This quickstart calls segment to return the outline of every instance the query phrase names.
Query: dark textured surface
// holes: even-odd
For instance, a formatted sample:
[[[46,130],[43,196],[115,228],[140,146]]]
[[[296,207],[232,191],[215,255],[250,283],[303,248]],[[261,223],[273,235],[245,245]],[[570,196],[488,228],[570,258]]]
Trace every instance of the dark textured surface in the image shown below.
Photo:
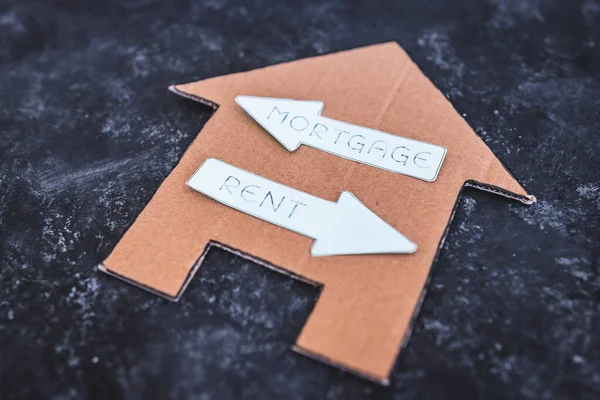
[[[329,2],[195,1],[49,1],[3,0],[0,9],[0,398],[93,398],[159,399],[305,398],[490,399],[596,399],[600,397],[600,114],[600,2],[575,0]],[[318,290],[219,250],[212,250],[179,304],[171,303],[95,271],[209,117],[210,110],[167,93],[169,85],[388,40],[397,40],[518,178],[540,201],[529,207],[471,189],[465,189],[411,338],[394,368],[391,387],[383,388],[293,353],[290,349],[318,296]]]

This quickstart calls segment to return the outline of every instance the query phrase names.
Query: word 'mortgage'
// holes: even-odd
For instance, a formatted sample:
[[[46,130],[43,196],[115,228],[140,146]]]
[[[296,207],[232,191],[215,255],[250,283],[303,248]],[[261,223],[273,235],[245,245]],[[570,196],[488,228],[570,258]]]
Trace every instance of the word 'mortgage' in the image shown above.
[[[367,137],[369,132],[377,132],[366,128],[358,127],[355,128],[366,134],[360,134],[349,130],[345,130],[350,124],[343,123],[344,130],[334,126],[340,122],[318,115],[320,121],[328,121],[327,125],[322,122],[311,122],[310,118],[300,115],[290,116],[290,111],[282,111],[275,105],[267,117],[268,120],[272,118],[281,118],[280,124],[288,123],[290,128],[297,132],[303,132],[308,133],[308,137],[315,141],[328,141],[339,148],[342,147],[349,149],[359,155],[372,155],[390,159],[402,166],[406,166],[409,162],[420,168],[431,168],[428,164],[428,157],[432,154],[428,151],[412,152],[410,148],[403,144],[395,144],[391,143],[395,138],[403,139],[387,134],[392,140],[372,139]]]

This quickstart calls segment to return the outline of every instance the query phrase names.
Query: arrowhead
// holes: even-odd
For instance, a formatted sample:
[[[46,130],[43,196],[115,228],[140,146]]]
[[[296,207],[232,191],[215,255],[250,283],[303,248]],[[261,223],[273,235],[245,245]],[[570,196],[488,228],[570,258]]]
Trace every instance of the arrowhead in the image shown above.
[[[296,150],[302,142],[302,133],[293,129],[290,124],[291,119],[297,116],[303,116],[309,118],[316,115],[320,115],[324,105],[322,101],[301,101],[289,99],[257,97],[251,96],[237,96],[235,100],[250,116],[266,130],[285,147],[290,151]]]
[[[329,215],[334,219],[324,229],[323,236],[316,239],[310,252],[314,256],[366,254],[414,253],[417,249],[417,245],[408,239],[361,203],[355,196],[348,192],[342,192],[336,206],[336,212]]]

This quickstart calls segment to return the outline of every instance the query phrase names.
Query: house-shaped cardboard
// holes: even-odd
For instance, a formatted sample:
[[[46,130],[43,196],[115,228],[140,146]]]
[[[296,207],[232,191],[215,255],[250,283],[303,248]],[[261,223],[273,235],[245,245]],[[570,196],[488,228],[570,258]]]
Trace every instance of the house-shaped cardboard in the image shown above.
[[[438,250],[446,234],[460,191],[466,184],[525,203],[535,202],[457,112],[446,98],[427,78],[396,43],[386,43],[171,87],[172,91],[215,108],[215,112],[174,169],[101,267],[104,271],[173,299],[180,297],[211,243],[229,248],[243,256],[323,287],[320,297],[294,346],[297,351],[385,384],[407,333]],[[413,254],[312,257],[309,251],[312,239],[270,224],[211,200],[186,186],[186,181],[203,162],[211,156],[269,179],[334,202],[344,190],[352,192],[370,209],[417,244],[419,249]],[[237,105],[234,99],[238,95],[324,101],[323,116],[446,147],[447,155],[436,181],[428,182],[365,165],[305,146],[291,154]]]

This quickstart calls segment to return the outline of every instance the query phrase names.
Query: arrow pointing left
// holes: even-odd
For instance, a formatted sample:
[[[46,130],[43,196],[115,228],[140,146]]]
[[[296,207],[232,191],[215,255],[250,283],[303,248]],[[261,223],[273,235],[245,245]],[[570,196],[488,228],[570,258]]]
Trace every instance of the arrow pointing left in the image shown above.
[[[446,149],[440,146],[372,129],[325,117],[321,115],[324,103],[320,101],[256,97],[252,96],[237,96],[235,100],[246,112],[289,151],[295,151],[302,144],[345,158],[368,165],[430,182],[435,181],[446,155]]]
[[[311,238],[315,239],[311,251],[312,256],[364,254],[413,253],[418,249],[416,245],[366,207],[350,192],[342,192],[337,203],[332,202],[280,184],[238,168],[217,159],[211,158],[206,160],[188,181],[187,185],[201,193],[231,207],[258,218]]]

